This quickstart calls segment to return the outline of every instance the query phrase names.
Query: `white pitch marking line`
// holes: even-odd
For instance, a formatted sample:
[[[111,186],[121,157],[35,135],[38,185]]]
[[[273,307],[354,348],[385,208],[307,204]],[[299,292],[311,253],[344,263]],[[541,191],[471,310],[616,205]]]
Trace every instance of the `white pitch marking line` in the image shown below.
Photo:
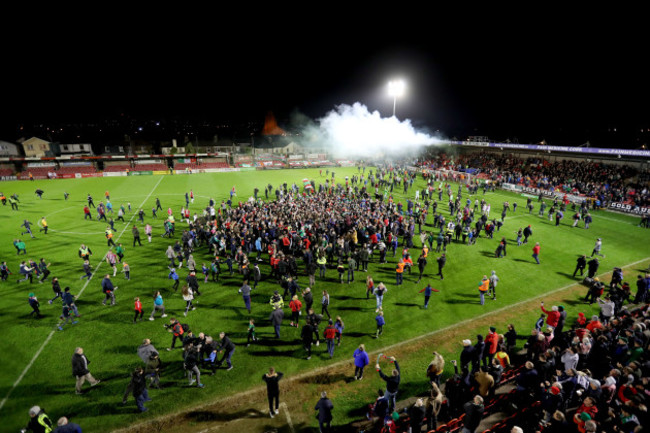
[[[33,365],[53,336],[56,331],[52,330],[44,342],[26,367],[16,381],[9,390],[7,394],[0,403],[0,410],[1,410],[12,393],[15,388],[16,388]],[[152,190],[140,206],[141,207],[148,200],[164,177],[161,177]],[[75,298],[78,299],[86,288],[92,278],[92,275],[86,282]],[[106,255],[106,253],[95,269],[93,276],[104,262]],[[127,227],[135,216],[135,213],[131,218],[118,237],[118,241]]]
[[[294,433],[295,433],[295,431],[290,415],[288,408],[285,402],[281,402],[279,406],[284,409],[285,415],[286,413],[287,423],[291,432]]]

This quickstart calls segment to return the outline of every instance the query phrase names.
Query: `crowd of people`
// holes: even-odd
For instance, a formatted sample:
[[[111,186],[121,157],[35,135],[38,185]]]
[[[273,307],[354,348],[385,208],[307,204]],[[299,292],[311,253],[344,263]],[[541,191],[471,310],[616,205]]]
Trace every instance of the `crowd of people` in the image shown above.
[[[242,280],[238,291],[248,312],[252,313],[251,292],[264,277],[277,287],[269,301],[269,322],[273,325],[275,338],[281,338],[285,301],[291,311],[291,326],[300,327],[300,337],[307,361],[322,340],[331,359],[340,343],[346,327],[326,289],[315,293],[316,282],[336,272],[340,284],[355,282],[355,273],[364,272],[368,295],[376,298],[375,338],[380,338],[389,319],[384,315],[383,300],[388,290],[382,282],[375,285],[367,263],[387,264],[389,257],[396,262],[395,282],[398,286],[415,265],[421,279],[431,253],[437,253],[438,275],[442,280],[448,246],[454,242],[471,245],[481,236],[491,239],[499,227],[498,220],[489,216],[491,206],[484,200],[471,202],[462,186],[456,191],[439,179],[428,178],[426,187],[416,192],[419,199],[394,202],[392,192],[397,188],[405,193],[413,189],[416,173],[401,169],[383,168],[366,171],[360,167],[358,174],[338,183],[334,175],[323,184],[311,183],[311,192],[286,184],[264,187],[264,195],[277,198],[266,202],[255,196],[236,205],[232,201],[236,188],[231,189],[230,199],[219,204],[211,198],[205,208],[191,216],[187,209],[194,200],[193,192],[186,195],[186,205],[181,218],[188,226],[178,230],[181,239],[172,241],[179,225],[170,212],[164,222],[170,245],[160,255],[168,266],[173,292],[180,288],[185,305],[184,317],[197,308],[193,298],[201,295],[200,286],[211,281],[218,282],[225,272]],[[512,326],[508,333],[500,335],[494,327],[474,344],[466,339],[459,366],[454,363],[455,374],[442,387],[440,380],[445,367],[443,357],[437,353],[427,373],[432,384],[431,396],[426,404],[420,399],[408,412],[414,431],[427,419],[432,430],[437,422],[433,414],[445,409],[450,417],[466,411],[465,425],[470,428],[484,400],[492,396],[501,376],[511,365],[507,358],[517,359],[516,334]],[[219,339],[203,332],[196,334],[180,319],[172,318],[166,328],[172,335],[169,352],[180,342],[182,362],[190,386],[204,387],[201,371],[232,370],[236,348],[227,330],[219,331]],[[132,393],[139,411],[146,412],[147,386],[159,386],[161,369],[159,353],[146,339],[137,352],[144,363],[133,371],[123,401]],[[545,331],[539,329],[527,347],[527,362],[535,367],[540,354],[530,351],[546,342],[544,358],[561,358],[566,350],[572,351],[574,337],[567,333],[581,330],[564,331],[550,318],[557,316],[552,308],[547,314]],[[387,386],[378,400],[385,400],[385,414],[375,407],[372,412],[390,429],[399,425],[399,417],[394,416],[401,374],[398,360],[387,358],[395,367],[385,374],[378,361],[375,368]],[[277,381],[283,376],[272,369],[263,377],[268,386],[270,417],[278,413]],[[112,231],[107,228],[106,237],[110,250],[106,257],[115,277],[117,264],[123,262],[124,252],[113,240]],[[326,431],[331,421],[332,402],[324,394],[316,406],[322,431]],[[577,374],[569,369],[526,389],[533,399],[546,383],[564,383]],[[495,300],[499,277],[493,272],[478,284],[481,304],[488,293]],[[354,353],[355,379],[362,380],[369,358],[361,344]],[[101,284],[105,304],[116,304],[115,290],[110,274],[105,274]],[[67,303],[62,294],[64,308],[60,329],[69,322],[71,311],[78,317],[73,295]],[[163,296],[157,291],[148,320],[154,320],[157,312],[166,317]],[[81,385],[87,380],[94,386],[98,383],[86,369],[79,369],[77,358],[77,392],[82,393]],[[84,277],[91,278],[92,272],[88,264],[92,252],[83,244],[78,254],[84,261]],[[133,322],[144,319],[144,308],[140,298],[136,298]],[[249,318],[247,344],[256,344],[255,320]],[[445,194],[449,201],[450,214],[447,220],[438,204]],[[619,309],[602,322],[604,328],[614,322],[614,316],[625,313],[619,304]],[[263,277],[258,264],[267,258],[271,274]],[[30,292],[30,307],[40,316],[37,298]],[[423,291],[425,308],[434,289],[428,285]],[[303,290],[298,283],[298,275],[308,275],[309,283]],[[197,263],[198,253],[212,257],[209,263]],[[140,244],[139,231],[133,226],[133,245]],[[520,237],[523,245],[532,234],[529,227]],[[539,243],[535,244],[533,257],[539,265]],[[427,231],[427,220],[433,220],[434,231]],[[495,255],[506,256],[505,243]],[[646,348],[648,341],[644,336],[639,347]],[[510,207],[504,203],[501,220]],[[562,409],[567,415],[572,407],[567,406]],[[610,329],[617,337],[621,329]],[[555,203],[559,212],[563,203]]]
[[[548,190],[555,190],[596,199],[602,203],[617,202],[631,202],[640,207],[650,205],[650,176],[647,170],[640,170],[630,165],[612,164],[597,161],[579,160],[552,160],[540,157],[532,157],[524,158],[505,153],[473,152],[452,158],[442,155],[428,160],[423,164],[431,168],[456,170],[469,168],[478,169],[480,174],[497,183],[505,182]]]
[[[614,432],[637,433],[650,424],[647,386],[650,381],[650,361],[647,350],[650,343],[650,308],[645,300],[638,304],[621,305],[585,320],[583,313],[572,314],[561,305],[546,311],[542,302],[542,324],[536,323],[529,334],[519,335],[511,323],[500,334],[495,326],[490,326],[486,333],[477,335],[475,340],[464,339],[458,359],[451,359],[454,372],[441,386],[441,378],[445,369],[445,359],[437,351],[425,372],[431,386],[428,395],[402,396],[406,401],[410,397],[414,402],[395,410],[394,396],[398,389],[399,379],[390,382],[380,371],[382,378],[393,385],[390,392],[379,390],[376,400],[369,405],[368,417],[385,432],[420,432],[426,424],[426,431],[434,431],[440,427],[445,431],[461,430],[465,433],[485,431],[500,432],[597,433]],[[484,420],[495,413],[501,413],[506,422]],[[399,368],[396,362],[393,378],[399,378]],[[650,273],[644,279],[650,284]],[[517,342],[525,339],[523,347]]]

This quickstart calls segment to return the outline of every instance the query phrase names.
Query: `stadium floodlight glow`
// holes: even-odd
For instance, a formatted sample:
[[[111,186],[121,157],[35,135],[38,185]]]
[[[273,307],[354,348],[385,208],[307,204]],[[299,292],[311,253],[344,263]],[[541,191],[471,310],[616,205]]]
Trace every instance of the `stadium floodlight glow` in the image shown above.
[[[395,117],[396,107],[396,103],[397,97],[400,97],[404,95],[406,86],[405,82],[400,79],[398,80],[392,80],[388,82],[389,95],[393,97],[394,101],[393,108],[393,117]]]

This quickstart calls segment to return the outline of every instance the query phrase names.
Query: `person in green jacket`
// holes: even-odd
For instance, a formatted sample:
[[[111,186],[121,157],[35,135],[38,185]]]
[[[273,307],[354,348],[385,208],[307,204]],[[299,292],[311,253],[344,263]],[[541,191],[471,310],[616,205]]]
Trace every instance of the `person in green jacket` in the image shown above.
[[[115,252],[118,257],[119,261],[119,263],[122,263],[122,260],[124,256],[124,248],[120,242],[116,247]]]
[[[17,255],[21,254],[21,250],[23,254],[26,255],[26,245],[23,240],[17,239],[13,241],[13,243],[17,251]]]

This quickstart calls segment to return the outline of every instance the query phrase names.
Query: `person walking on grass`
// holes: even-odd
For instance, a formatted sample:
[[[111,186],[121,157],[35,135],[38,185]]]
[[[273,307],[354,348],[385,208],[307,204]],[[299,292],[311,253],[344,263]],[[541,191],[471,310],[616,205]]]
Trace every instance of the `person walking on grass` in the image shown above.
[[[374,282],[372,276],[368,275],[366,279],[366,299],[369,299],[370,294],[374,294]]]
[[[39,232],[44,230],[44,234],[47,235],[48,228],[48,224],[46,219],[45,216],[43,216],[40,221],[41,229],[40,227]]]
[[[374,290],[374,294],[376,298],[376,308],[375,312],[380,312],[383,308],[383,298],[385,294],[388,290],[382,281],[376,287]]]
[[[106,262],[112,267],[113,271],[113,277],[115,277],[117,272],[117,265],[116,267],[117,261],[117,257],[115,253],[114,254],[111,247],[108,252],[106,254]]]
[[[255,330],[255,323],[254,319],[250,319],[249,321],[247,335],[247,347],[249,347],[252,340],[253,341],[257,341]]]
[[[161,311],[162,313],[161,317],[164,318],[168,316],[165,313],[164,301],[160,291],[156,291],[154,295],[154,300],[153,309],[149,318],[150,322],[155,320],[154,316],[156,312],[157,311]]]
[[[496,271],[493,270],[490,277],[489,278],[489,295],[491,295],[493,300],[496,300],[496,288],[499,281],[499,277],[496,275]]]
[[[335,344],[335,340],[338,334],[338,332],[334,326],[332,319],[329,319],[328,324],[324,330],[323,334],[326,342],[327,350],[329,354],[330,358],[332,358],[334,353]]]
[[[172,279],[174,282],[172,289],[176,292],[179,286],[179,281],[180,277],[174,268],[173,267],[168,275],[168,279]]]
[[[103,300],[102,305],[106,305],[106,303],[109,299],[111,302],[110,306],[114,306],[116,303],[114,291],[119,287],[113,285],[110,279],[110,275],[107,273],[101,283],[102,290],[105,295],[105,299]]]
[[[327,291],[325,290],[324,290],[322,296],[321,304],[322,308],[321,315],[326,314],[327,314],[328,318],[331,318],[331,316],[328,309],[330,302],[330,297]]]
[[[581,278],[582,277],[587,264],[586,255],[582,255],[578,257],[575,270],[574,271],[572,277],[575,277],[579,270],[580,273]]]
[[[270,367],[268,372],[262,376],[262,380],[266,383],[267,389],[267,396],[269,404],[269,413],[271,418],[273,418],[275,414],[279,414],[279,381],[283,378],[283,373],[275,371],[274,367]]]
[[[337,317],[334,323],[334,326],[338,333],[337,336],[337,345],[340,346],[341,344],[343,331],[345,327],[345,326],[340,316],[337,316]]]
[[[360,345],[353,354],[354,361],[355,367],[355,380],[362,380],[364,368],[369,364],[369,357],[366,351],[364,343]]]
[[[314,329],[308,317],[306,321],[301,330],[301,339],[304,349],[307,353],[307,360],[311,359],[311,347],[313,343]]]
[[[136,225],[134,225],[132,229],[133,241],[133,247],[135,247],[136,241],[140,247],[141,245],[142,247],[139,230]]]
[[[432,291],[433,290],[430,284],[427,284],[427,286],[419,291],[419,293],[423,293],[424,291],[424,304],[423,308],[427,310]]]
[[[153,242],[152,241],[152,230],[153,230],[151,225],[147,223],[145,226],[145,234],[147,237],[149,243]]]
[[[45,411],[38,406],[33,406],[29,411],[30,420],[25,428],[21,430],[21,433],[29,431],[36,433],[37,432],[41,432],[48,433],[52,431],[53,424],[49,417],[45,412]]]
[[[233,369],[232,361],[232,357],[234,354],[236,348],[234,343],[231,340],[226,334],[227,333],[221,331],[219,335],[220,339],[217,350],[219,352],[223,352],[223,355],[220,361],[218,361],[218,365],[221,365],[225,360],[226,364],[226,370],[229,371]]]
[[[86,356],[82,347],[77,347],[72,357],[71,364],[72,362],[72,372],[76,379],[76,383],[75,388],[76,394],[82,394],[82,387],[86,380],[91,384],[91,388],[102,382],[93,377],[88,368],[90,362]]]
[[[248,281],[245,280],[242,285],[238,291],[238,293],[241,293],[244,301],[244,303],[249,315],[251,314],[251,288],[248,284]]]
[[[70,287],[66,286],[64,289],[64,292],[62,296],[62,301],[63,303],[71,308],[74,314],[77,318],[81,316],[78,312],[77,306],[74,302],[75,298],[70,292]]]
[[[126,280],[130,280],[130,266],[125,262],[122,263],[123,268],[122,273],[124,273],[125,277]]]
[[[80,278],[80,280],[86,278],[88,279],[89,281],[92,276],[92,272],[90,264],[88,260],[84,260],[83,268],[84,270],[84,276],[83,274]]]
[[[139,314],[139,320],[142,321],[144,312],[143,311],[143,307],[139,297],[134,298],[134,305],[135,313],[133,321],[134,325],[137,321],[138,317]]]
[[[70,314],[70,308],[67,304],[63,304],[62,309],[62,313],[60,317],[60,322],[57,328],[59,331],[63,331],[63,326],[67,324],[70,320],[73,325],[78,323],[78,321],[72,319],[71,315]]]
[[[40,312],[40,304],[35,294],[33,292],[28,294],[28,302],[31,308],[32,308],[32,312],[30,313],[30,317],[31,316],[35,314],[37,319],[44,317]]]
[[[198,388],[203,388],[205,385],[200,382],[201,374],[198,366],[199,356],[199,348],[194,346],[195,345],[190,345],[186,352],[184,363],[184,368],[187,372],[188,382],[189,380],[188,386],[193,386],[196,382]],[[197,377],[194,380],[194,374]]]
[[[601,238],[597,238],[597,239],[592,252],[590,258],[596,255],[600,256],[604,258],[605,258],[605,255],[601,254],[602,244],[602,240]]]
[[[0,263],[0,281],[7,281],[10,274],[12,274],[12,273],[9,269],[7,264],[6,261],[4,261]]]
[[[537,264],[540,264],[539,257],[541,247],[540,246],[539,242],[536,242],[535,246],[534,246],[532,251],[533,251],[532,257],[534,258]]]
[[[289,305],[292,313],[292,317],[291,319],[290,326],[299,327],[299,318],[301,314],[302,304],[298,297],[298,295],[294,295]]]
[[[118,262],[121,263],[124,257],[124,248],[122,244],[120,243],[118,243],[115,249],[115,254],[116,254],[118,258]]]
[[[22,251],[23,255],[26,255],[26,245],[24,241],[20,239],[15,239],[17,240],[14,240],[13,244],[16,249],[17,253],[17,255],[20,255]]]
[[[383,311],[379,311],[376,317],[375,316],[376,326],[376,333],[375,338],[379,338],[379,337],[383,332],[383,328],[385,324],[385,321]]]
[[[31,227],[32,223],[26,219],[25,219],[22,225],[20,226],[25,228],[25,231],[22,232],[21,235],[25,235],[26,233],[30,235],[33,240],[35,238],[33,234],[32,235]]]
[[[320,399],[317,403],[314,409],[318,411],[317,420],[318,418],[320,433],[331,433],[332,411],[334,407],[330,399],[327,398],[327,393],[323,391]]]
[[[55,300],[60,297],[63,299],[63,295],[61,287],[59,281],[57,277],[54,277],[52,280],[51,285],[52,283],[52,289],[55,295],[55,296],[47,302],[51,305],[54,301]]]
[[[182,296],[184,301],[186,302],[186,306],[184,314],[185,318],[187,316],[189,309],[194,310],[196,309],[192,302],[194,298],[193,294],[193,290],[188,286],[190,285],[185,285],[182,290]]]
[[[479,293],[480,297],[480,305],[484,305],[485,297],[489,290],[489,281],[488,276],[484,275],[478,286]]]
[[[146,379],[144,369],[138,365],[132,373],[130,381],[123,396],[122,405],[126,404],[129,393],[132,393],[139,411],[144,413],[149,409],[144,406],[144,402],[152,401],[149,397],[147,388],[146,387]]]
[[[19,273],[23,275],[25,277],[24,278],[17,280],[17,283],[23,282],[29,280],[30,284],[33,283],[33,273],[34,269],[27,264],[26,261],[22,261],[19,268]]]

